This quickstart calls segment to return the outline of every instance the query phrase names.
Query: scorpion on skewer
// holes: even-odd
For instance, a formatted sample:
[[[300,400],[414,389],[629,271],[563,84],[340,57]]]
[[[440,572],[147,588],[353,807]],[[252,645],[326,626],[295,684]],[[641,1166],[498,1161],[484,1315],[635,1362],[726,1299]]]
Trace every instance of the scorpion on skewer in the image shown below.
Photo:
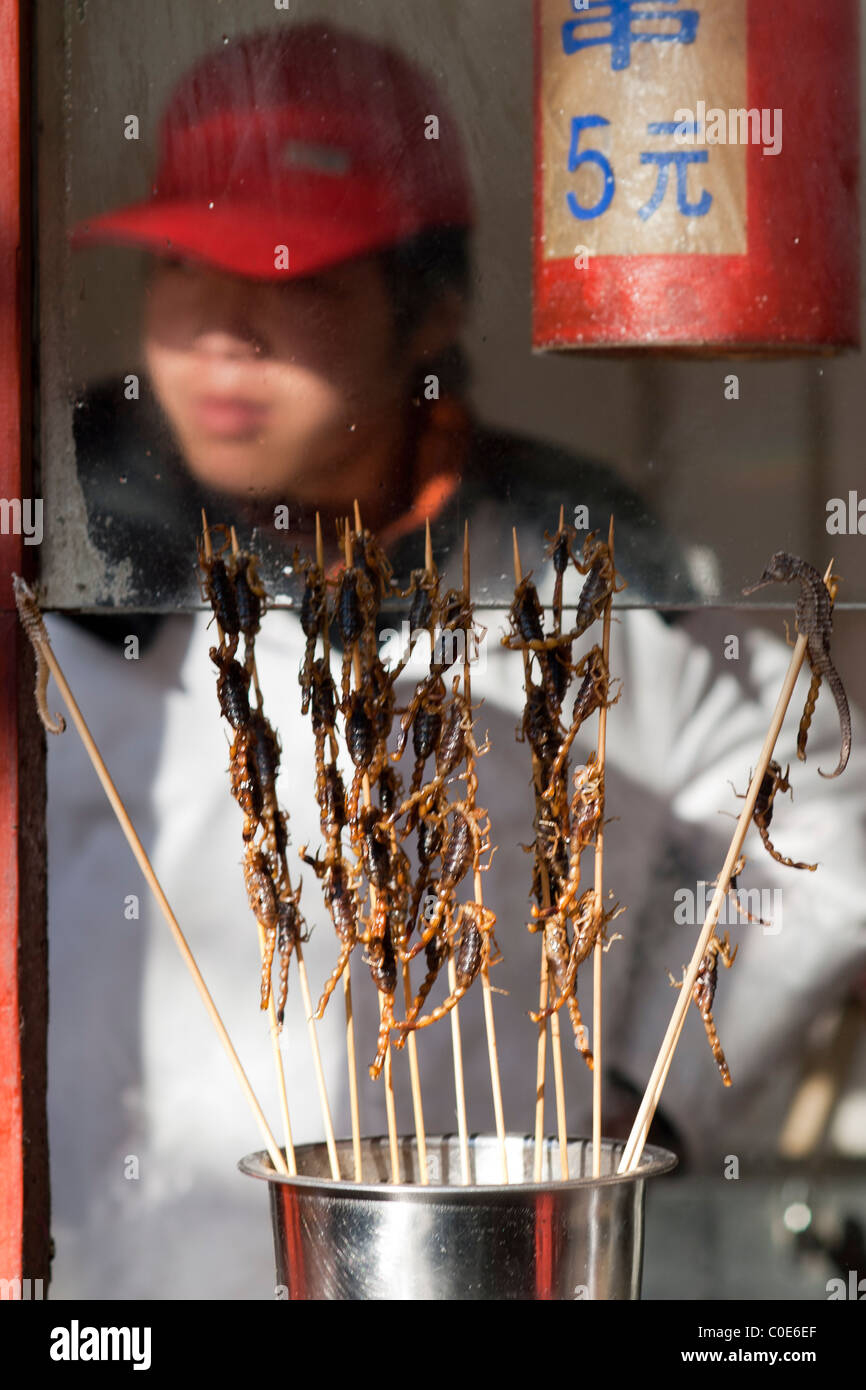
[[[575,627],[569,637],[576,639],[594,623],[603,617],[605,609],[612,596],[627,587],[625,582],[617,583],[618,577],[611,556],[610,547],[606,541],[595,539],[597,532],[589,532],[584,543],[582,562],[574,561],[578,572],[587,576],[578,601]]]
[[[425,949],[425,958],[427,966],[427,973],[407,1013],[406,1022],[411,1022],[417,1018],[449,955],[449,943],[453,933],[451,929],[451,910],[446,908],[446,919],[434,936],[429,940]]]
[[[266,827],[268,839],[272,841],[279,832],[275,828],[278,811],[277,803],[276,782],[279,770],[281,751],[278,736],[260,708],[252,711],[247,726],[249,754],[255,767],[258,785],[263,805],[262,820]],[[276,847],[272,842],[270,848],[276,853]]]
[[[357,563],[362,570],[370,586],[373,596],[373,615],[375,616],[383,600],[395,592],[392,566],[384,551],[368,529],[361,527],[352,532],[352,541]]]
[[[470,868],[488,868],[479,864],[480,857],[489,850],[489,822],[486,811],[466,801],[446,804],[444,815],[452,817],[452,827],[443,844],[436,902],[418,941],[404,958],[411,959],[423,949],[439,929],[448,904],[452,900],[456,889]]]
[[[277,939],[277,930],[279,917],[278,896],[264,853],[253,845],[248,845],[244,867],[245,884],[251,909],[264,933],[265,948],[262,960],[261,991],[261,1008],[266,1009],[269,1003],[271,987],[271,970]]]
[[[325,864],[307,855],[305,845],[301,851],[301,857],[325,883],[324,891],[325,901],[340,943],[340,953],[336,964],[324,988],[315,1013],[317,1020],[322,1018],[329,999],[344,972],[353,950],[366,937],[359,931],[360,909],[355,886],[357,872],[351,869],[342,857]]]
[[[366,651],[375,643],[375,626],[374,619],[376,608],[375,592],[365,571],[354,565],[343,569],[338,580],[336,598],[336,617],[343,645],[343,654],[341,678],[342,703],[347,704],[349,697],[353,653],[356,643]]]
[[[472,650],[484,636],[485,630],[475,626],[472,603],[463,590],[451,589],[434,606],[434,637],[431,654],[430,681],[442,676],[460,659],[471,658]],[[458,634],[462,634],[463,642],[456,641]]]
[[[781,864],[792,868],[814,872],[817,868],[817,863],[813,864],[792,860],[780,854],[775,848],[769,836],[769,829],[773,814],[773,804],[777,793],[790,792],[793,799],[793,793],[788,780],[790,767],[782,774],[780,764],[773,760],[768,765],[760,785],[753,810],[752,819],[770,856]],[[744,800],[746,794],[738,794],[731,783],[735,795]]]
[[[570,653],[571,641],[558,632],[546,637],[543,630],[543,613],[539,597],[530,571],[517,586],[509,613],[511,631],[501,638],[502,645],[510,649],[533,653],[538,662],[546,698],[554,710],[558,710],[564,696],[563,681],[567,681],[568,661],[566,650]]]
[[[406,1019],[395,1025],[400,1036],[394,1044],[397,1049],[403,1048],[410,1031],[424,1028],[438,1021],[453,1009],[465,995],[483,969],[498,963],[499,955],[493,932],[497,916],[488,908],[475,902],[460,904],[454,934],[456,939],[455,958],[456,989],[428,1015],[419,1018],[414,1016],[415,1004]]]
[[[233,588],[238,617],[239,632],[244,636],[244,666],[251,674],[254,666],[254,640],[259,631],[262,612],[268,595],[259,574],[257,557],[246,552],[238,551],[231,556],[229,574]]]
[[[555,785],[567,761],[572,744],[584,721],[603,707],[609,707],[620,699],[621,690],[613,700],[608,700],[609,676],[601,647],[595,645],[575,668],[575,673],[583,678],[576,697],[572,717],[572,724],[558,751],[551,770],[548,784],[543,794],[548,800],[555,795]]]
[[[555,573],[554,591],[552,605],[553,609],[554,633],[558,635],[562,632],[563,592],[564,576],[570,564],[576,563],[573,550],[577,535],[577,529],[563,520],[554,536],[545,533],[545,538],[548,543],[546,557],[552,561]],[[573,674],[572,665],[572,643],[566,639],[562,644],[553,648],[549,654],[550,676],[548,686],[555,699],[556,710],[560,710]]]
[[[326,738],[333,736],[337,710],[337,693],[328,662],[322,657],[313,662],[311,670],[311,701],[312,721],[315,743],[315,759],[317,769],[324,764],[324,748]]]
[[[34,592],[24,579],[13,573],[13,590],[20,620],[33,648],[36,665],[35,700],[39,717],[46,731],[58,736],[66,730],[65,718],[59,713],[52,716],[47,705],[47,688],[49,676],[49,668],[43,653],[43,644],[48,645],[48,635]]]
[[[392,756],[396,760],[402,756],[411,725],[415,763],[410,786],[410,794],[414,795],[421,787],[424,766],[428,758],[437,752],[443,725],[443,710],[446,698],[445,684],[441,677],[437,677],[430,682],[425,682],[422,697],[410,719],[411,706],[401,722],[401,730],[396,751]]]
[[[376,1054],[369,1068],[369,1075],[374,1081],[380,1076],[385,1063],[390,1043],[390,1034],[396,1023],[394,1012],[394,1000],[397,983],[397,962],[390,927],[390,915],[385,904],[380,908],[378,904],[364,957],[380,996],[381,1015]]]
[[[711,936],[705,953],[700,963],[692,994],[693,999],[701,1015],[710,1046],[725,1086],[730,1087],[732,1083],[730,1072],[718,1035],[712,1012],[712,1008],[716,990],[719,958],[727,969],[731,967],[738,951],[738,944],[731,952],[729,936],[727,931],[722,939]],[[669,974],[672,987],[682,988],[684,981],[678,981]]]
[[[302,888],[300,883],[294,892],[280,899],[277,905],[277,948],[280,958],[280,989],[276,1012],[279,1028],[283,1026],[285,1006],[288,994],[288,982],[289,970],[292,953],[299,942],[305,942],[310,938],[298,906]]]
[[[510,614],[513,631],[502,639],[504,646],[532,652],[538,655],[568,649],[593,623],[601,619],[612,595],[627,587],[625,582],[619,584],[607,541],[595,540],[597,532],[590,532],[585,540],[582,561],[571,558],[578,572],[586,576],[578,601],[574,628],[566,634],[558,632],[548,636],[543,635],[541,604],[529,574],[517,586]],[[553,683],[549,664],[541,663],[549,696]]]
[[[400,594],[403,599],[412,598],[408,617],[410,641],[404,654],[396,665],[390,669],[390,677],[393,685],[412,657],[418,636],[424,632],[428,633],[431,643],[431,653],[434,636],[435,615],[438,607],[439,577],[435,568],[430,574],[424,569],[416,569],[411,572],[409,588]]]
[[[380,808],[369,806],[362,811],[360,821],[360,850],[365,873],[375,898],[375,903],[365,938],[366,949],[364,957],[381,997],[382,1012],[376,1055],[370,1067],[371,1078],[377,1079],[384,1065],[391,1031],[394,1026],[394,997],[397,980],[397,952],[405,953],[405,915],[408,878],[408,861],[398,846]]]
[[[335,761],[325,765],[323,762],[317,770],[317,799],[320,809],[320,824],[323,834],[326,838],[326,862],[330,863],[339,856],[340,835],[348,820],[345,791],[341,775]]]
[[[543,933],[544,948],[550,974],[558,996],[554,1003],[540,1011],[528,1011],[533,1022],[538,1023],[557,1012],[563,1003],[567,1003],[575,1038],[575,1046],[581,1053],[589,1068],[593,1069],[593,1060],[576,995],[578,956],[581,940],[577,935],[573,942],[569,943],[566,919],[554,915],[544,923]],[[584,895],[586,917],[595,916],[595,893],[590,888]],[[595,934],[591,931],[585,931],[586,940],[594,944]],[[530,931],[538,931],[538,926],[530,923]]]
[[[548,543],[546,558],[552,560],[556,577],[553,598],[553,610],[556,629],[560,631],[563,602],[563,579],[570,563],[577,564],[572,550],[577,537],[577,529],[570,524],[563,523],[553,536],[545,531],[545,539]]]
[[[200,573],[199,586],[202,599],[209,601],[215,619],[223,634],[221,645],[224,657],[233,657],[237,649],[241,628],[235,586],[226,564],[222,556],[230,544],[227,528],[222,525],[208,527],[208,536],[219,530],[224,535],[223,543],[217,552],[208,557],[205,541],[200,538],[197,542],[198,563]]]
[[[489,745],[486,741],[480,746],[476,743],[471,712],[460,689],[461,677],[455,675],[452,685],[452,694],[447,704],[447,714],[441,717],[441,727],[434,751],[436,768],[435,776],[422,786],[416,770],[411,794],[392,817],[393,821],[407,816],[407,832],[414,828],[415,820],[414,809],[420,803],[435,800],[438,805],[446,783],[453,778],[461,762],[467,762],[467,771],[457,775],[467,781],[467,799],[473,799],[477,790],[476,759],[488,751]]]
[[[516,735],[518,742],[528,741],[540,768],[542,785],[546,785],[550,778],[554,764],[562,743],[562,732],[558,719],[553,713],[544,687],[533,683],[531,677],[527,677],[527,694],[522,723]]]
[[[236,648],[236,642],[235,647],[231,647],[228,653],[221,648],[211,647],[209,652],[210,658],[218,669],[217,692],[221,713],[236,731],[243,730],[249,727],[251,716],[249,700],[250,672],[233,658],[230,652]]]
[[[287,815],[277,805],[276,784],[281,752],[277,735],[263,713],[255,669],[254,647],[266,594],[259,577],[257,557],[239,550],[233,528],[231,532],[232,554],[227,563],[221,558],[229,543],[227,527],[207,528],[197,550],[204,584],[203,595],[209,599],[220,631],[220,645],[210,649],[210,656],[218,671],[217,688],[220,710],[235,733],[230,747],[230,788],[243,813],[244,879],[249,903],[262,932],[261,1007],[266,1010],[272,998],[271,978],[275,951],[280,948],[280,997],[275,1010],[278,1026],[282,1027],[291,953],[306,936],[299,905],[300,887],[292,893],[285,860],[288,837]],[[208,553],[212,531],[221,530],[226,538],[217,555]],[[235,659],[240,635],[244,637],[244,664]],[[250,707],[250,686],[255,681],[257,708]],[[260,843],[255,843],[259,828],[263,831]]]
[[[364,673],[364,682],[372,712],[375,746],[374,755],[370,771],[371,784],[378,783],[383,768],[388,762],[387,744],[393,722],[396,700],[393,677],[384,667],[378,655],[374,652],[368,661]]]
[[[379,794],[380,809],[390,824],[392,815],[396,815],[402,792],[401,779],[394,769],[385,763],[376,782]]]
[[[604,942],[605,953],[619,937],[618,933],[605,940],[605,925],[626,910],[616,904],[606,912],[600,911],[595,890],[590,887],[582,893],[571,915],[574,925],[573,939],[569,945],[566,916],[554,909],[533,913],[533,922],[529,924],[529,931],[539,931],[539,921],[543,924],[543,939],[550,972],[559,996],[546,1009],[529,1013],[533,1022],[538,1023],[559,1010],[564,1003],[568,1004],[575,1037],[575,1046],[581,1053],[591,1070],[593,1062],[576,997],[577,975],[579,968],[592,953],[597,943]]]
[[[309,559],[304,565],[305,582],[300,614],[301,628],[305,638],[304,660],[299,677],[302,693],[301,713],[307,715],[313,693],[313,671],[316,643],[320,632],[327,630],[328,619],[327,610],[327,590],[325,576],[322,568]]]
[[[402,755],[408,733],[420,711],[430,708],[440,701],[439,691],[444,674],[460,659],[465,658],[483,637],[484,630],[476,628],[473,619],[473,606],[462,591],[452,589],[433,603],[429,624],[431,632],[431,655],[428,676],[420,682],[401,720],[401,734],[397,752],[393,755],[396,760]],[[462,651],[457,635],[463,633]]]
[[[743,907],[739,900],[739,890],[738,879],[744,870],[747,862],[745,855],[740,855],[734,866],[730,878],[727,893],[733,897],[733,906],[737,914],[745,920],[756,925],[769,926],[771,923],[760,917],[756,917]],[[718,876],[713,882],[712,887],[718,886]]]
[[[355,841],[368,882],[376,892],[377,903],[384,896],[388,897],[390,907],[398,908],[405,912],[409,878],[408,858],[397,843],[392,829],[385,818],[381,808],[372,805],[363,809]]]
[[[374,724],[366,692],[361,688],[352,693],[344,707],[346,743],[355,770],[348,805],[348,818],[350,825],[354,826],[358,818],[358,809],[364,778],[368,773],[376,751],[376,741]]]
[[[594,842],[603,814],[603,780],[594,752],[585,766],[574,772],[574,795],[570,806],[569,855],[566,875],[560,862],[553,864],[554,872],[549,873],[551,886],[556,886],[556,903],[546,908],[532,907],[532,921],[528,924],[530,932],[542,929],[545,952],[558,997],[548,1008],[529,1015],[536,1024],[551,1015],[567,1001],[575,1035],[575,1044],[591,1068],[592,1060],[575,995],[578,968],[588,958],[598,941],[604,938],[605,924],[625,910],[616,907],[605,913],[601,911],[595,889],[586,889],[579,897],[581,881],[581,855]],[[568,919],[574,922],[574,936],[569,944]],[[564,828],[559,826],[558,845],[565,841]],[[611,945],[615,937],[606,943],[605,950]]]
[[[569,854],[568,874],[555,906],[540,910],[533,907],[533,918],[542,919],[554,915],[563,920],[571,914],[580,888],[581,874],[581,857],[585,849],[594,841],[603,813],[603,780],[594,752],[585,766],[576,769],[573,777],[574,793],[570,809]]]
[[[426,895],[425,901],[431,897],[434,903],[438,900],[438,884],[436,894],[433,890],[431,867],[441,852],[442,844],[442,800],[438,799],[427,808],[422,808],[417,820],[417,854],[419,869],[409,909],[409,921],[413,927],[417,919],[422,899]]]
[[[254,838],[262,819],[263,807],[262,792],[252,751],[252,735],[248,726],[238,730],[230,750],[230,780],[231,792],[244,814],[243,840],[246,844]]]

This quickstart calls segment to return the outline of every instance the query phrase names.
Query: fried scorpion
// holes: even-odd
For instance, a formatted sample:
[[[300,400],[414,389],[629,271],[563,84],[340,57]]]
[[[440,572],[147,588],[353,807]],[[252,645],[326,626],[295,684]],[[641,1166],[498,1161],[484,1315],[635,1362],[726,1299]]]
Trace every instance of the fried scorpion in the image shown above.
[[[772,820],[774,799],[778,792],[789,792],[793,795],[788,779],[790,766],[782,776],[780,764],[771,760],[761,781],[752,815],[753,821],[768,852],[780,864],[800,870],[815,871],[818,865],[795,861],[780,854],[775,848],[769,837],[769,827]],[[733,788],[735,795],[744,800],[746,794],[740,794]]]
[[[721,941],[714,936],[710,938],[706,951],[701,960],[692,993],[692,997],[701,1015],[710,1046],[725,1086],[730,1087],[732,1083],[730,1072],[718,1035],[712,1013],[712,1007],[716,991],[719,957],[727,969],[732,966],[738,950],[738,945],[731,952],[728,932]],[[683,983],[670,976],[671,984],[676,988],[682,988]]]
[[[420,1018],[410,1016],[395,1025],[400,1035],[394,1046],[399,1049],[405,1046],[409,1032],[427,1027],[441,1019],[459,1003],[483,968],[498,962],[492,951],[498,952],[493,933],[496,917],[491,910],[475,902],[460,905],[455,930],[456,941],[455,958],[456,989],[428,1015]]]

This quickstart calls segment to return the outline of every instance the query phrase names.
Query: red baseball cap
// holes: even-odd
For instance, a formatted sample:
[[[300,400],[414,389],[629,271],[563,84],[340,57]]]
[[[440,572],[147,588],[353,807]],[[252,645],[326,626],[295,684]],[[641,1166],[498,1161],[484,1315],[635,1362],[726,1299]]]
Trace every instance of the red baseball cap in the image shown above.
[[[475,222],[471,188],[457,126],[431,80],[397,50],[328,25],[312,24],[234,38],[185,73],[170,99],[161,122],[159,166],[150,199],[79,224],[69,235],[73,246],[116,243],[194,259],[242,275],[276,280],[305,274],[397,244],[428,228],[470,226]]]

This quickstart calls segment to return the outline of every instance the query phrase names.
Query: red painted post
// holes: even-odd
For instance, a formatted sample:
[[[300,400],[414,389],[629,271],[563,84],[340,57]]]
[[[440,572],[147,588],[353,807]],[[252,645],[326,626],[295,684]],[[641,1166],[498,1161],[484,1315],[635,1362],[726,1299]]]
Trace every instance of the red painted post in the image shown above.
[[[45,921],[45,743],[34,709],[32,653],[17,621],[10,577],[13,570],[26,575],[36,569],[36,546],[25,546],[20,524],[15,534],[15,507],[0,508],[0,1279],[48,1280],[50,1255],[46,1093],[47,953]],[[19,0],[0,0],[0,500],[34,499],[29,452],[31,258],[30,253],[29,81],[29,6]]]

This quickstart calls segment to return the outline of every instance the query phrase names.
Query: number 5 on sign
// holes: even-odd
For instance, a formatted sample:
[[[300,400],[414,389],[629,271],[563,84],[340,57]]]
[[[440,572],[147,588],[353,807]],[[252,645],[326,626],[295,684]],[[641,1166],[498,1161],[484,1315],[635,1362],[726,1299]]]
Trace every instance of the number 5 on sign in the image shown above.
[[[585,206],[579,202],[573,191],[567,192],[567,202],[570,212],[579,220],[590,220],[603,214],[610,205],[615,192],[615,180],[610,162],[602,152],[596,149],[589,149],[579,152],[580,137],[583,131],[590,128],[608,126],[611,122],[598,115],[572,117],[571,126],[571,139],[568,161],[569,172],[574,172],[584,164],[595,164],[602,172],[604,179],[604,186],[599,200],[593,206]]]

